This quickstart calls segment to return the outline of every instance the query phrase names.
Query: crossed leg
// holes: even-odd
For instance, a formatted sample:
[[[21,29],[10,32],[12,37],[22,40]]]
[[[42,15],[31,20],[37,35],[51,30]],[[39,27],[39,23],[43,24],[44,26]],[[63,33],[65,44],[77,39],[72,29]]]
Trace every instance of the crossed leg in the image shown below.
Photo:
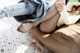
[[[44,33],[45,32],[53,31],[50,29],[53,29],[54,30],[56,26],[57,22],[59,18],[59,14],[57,9],[56,9],[55,5],[50,9],[49,10],[47,13],[41,20],[37,21],[38,24],[37,25],[42,22],[42,24],[40,26],[40,31],[41,29]],[[21,32],[26,32],[30,30],[33,26],[33,24],[31,23],[24,23],[26,24],[21,24],[18,28],[17,30]],[[46,29],[47,27],[47,31],[45,31]],[[43,27],[47,26],[46,27],[46,28]],[[35,22],[34,24],[36,24]],[[46,24],[46,22],[47,22],[47,23]],[[43,30],[43,28],[44,28],[44,29]]]

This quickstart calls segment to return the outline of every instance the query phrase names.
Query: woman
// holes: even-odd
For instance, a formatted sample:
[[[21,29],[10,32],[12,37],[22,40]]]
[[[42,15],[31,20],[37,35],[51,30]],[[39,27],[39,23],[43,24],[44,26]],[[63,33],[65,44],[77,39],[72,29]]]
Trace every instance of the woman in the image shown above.
[[[47,30],[43,30],[43,32],[50,33],[55,30],[56,25],[57,25],[58,20],[60,16],[60,15],[57,9],[56,8],[55,4],[50,10],[49,8],[49,10],[45,16],[44,17],[44,18],[39,21],[38,19],[38,22],[35,22],[34,25],[36,26],[38,23],[39,25],[38,26],[39,26],[41,31],[42,31],[43,28],[45,29],[47,29]],[[23,24],[18,28],[18,31],[23,32],[29,31],[32,27],[33,29],[32,24],[29,23],[25,24],[27,23]],[[36,47],[39,47],[43,52],[43,50],[42,46],[38,43],[38,46]],[[64,0],[60,0],[60,2],[65,3],[65,1]],[[40,22],[41,24],[39,24]],[[43,27],[42,29],[41,27]],[[35,42],[34,40],[33,42]],[[45,28],[45,26],[46,26],[46,27]],[[35,31],[34,30],[34,32],[35,32]],[[37,35],[37,34],[36,33],[36,35]]]
[[[64,31],[65,33],[67,33],[66,35],[62,33],[58,33],[58,31],[54,33],[54,32],[50,35],[49,36],[45,36],[46,33],[44,33],[39,30],[39,28],[35,27],[31,29],[32,34],[42,43],[43,43],[43,45],[44,45],[47,47],[52,51],[56,53],[80,53],[79,49],[80,50],[79,45],[78,45],[79,43],[76,42],[80,39],[77,39],[76,38],[74,39],[74,36],[75,34],[74,34],[74,31],[73,33],[72,36],[70,36],[69,35],[67,36],[67,34],[70,32],[71,33],[69,29],[62,29],[62,30],[59,30],[60,32]],[[69,15],[65,17],[64,16],[61,16],[61,17],[63,19],[64,22],[63,23],[69,25],[69,24],[73,24],[76,23],[79,20],[80,17],[79,12],[77,16],[73,13],[75,16],[72,15],[72,16],[69,16]],[[64,4],[59,2],[59,3],[57,3],[57,8],[59,12],[61,12],[61,15],[63,15],[63,13],[69,14],[67,13],[66,9],[64,9]],[[79,8],[80,9],[80,6],[77,6],[77,8],[73,6],[71,11],[69,13],[72,13],[74,8],[76,8],[75,11],[79,11],[80,12]],[[66,32],[69,31],[68,33]],[[68,18],[70,18],[70,20]],[[68,23],[67,21],[69,21]],[[63,6],[61,7],[61,6]],[[72,21],[72,20],[74,20]],[[46,29],[48,29],[46,28]],[[78,36],[78,37],[80,37]],[[61,11],[62,11],[62,12]],[[69,17],[68,16],[69,16]],[[45,28],[45,27],[44,28]],[[79,27],[78,27],[79,28]],[[76,41],[75,41],[76,40]]]
[[[10,16],[14,16],[15,19],[18,21],[22,23],[26,23],[26,27],[28,27],[28,28],[26,29],[27,32],[30,29],[34,26],[38,25],[39,23],[43,22],[45,20],[49,19],[49,18],[52,18],[56,14],[56,16],[55,17],[57,16],[57,12],[58,12],[55,8],[54,4],[57,0],[48,0],[46,1],[46,0],[23,0],[19,2],[18,4],[12,5],[12,6],[4,7],[3,9],[0,9],[0,18],[3,18],[3,17],[10,17]],[[45,16],[47,12],[47,16]],[[64,1],[64,0],[61,0],[61,1]],[[29,25],[30,25],[30,28],[29,28]],[[58,16],[60,15],[58,14]],[[49,10],[49,9],[51,9]],[[53,11],[51,12],[51,11]],[[54,9],[54,10],[53,9]],[[56,19],[56,18],[55,18]],[[55,23],[55,22],[54,22]],[[25,25],[25,24],[24,24]],[[28,25],[28,26],[27,26]]]
[[[51,30],[52,31],[52,29],[55,30],[56,24],[59,17],[59,14],[56,8],[55,5],[54,5],[47,11],[46,15],[42,17],[43,18],[31,23],[29,21],[28,23],[23,23],[21,26],[19,26],[18,31],[20,31],[20,32],[26,32],[26,31],[29,31],[33,26],[37,26],[39,23],[41,23],[41,22],[44,23],[45,22],[46,23],[47,22],[47,24],[45,24],[45,25],[44,24],[41,24],[40,29],[41,30],[41,28],[44,28],[43,30],[46,30],[47,27],[47,31],[42,31],[47,33],[47,31],[49,31],[50,32],[49,30]],[[28,16],[16,16],[16,20],[17,18],[23,18],[24,17],[24,18]],[[51,22],[51,21],[47,22],[47,20],[53,20],[54,21],[54,23]],[[54,4],[54,0],[48,1],[51,2],[52,4]],[[65,0],[58,0],[62,2],[65,3]],[[52,25],[51,27],[48,27],[47,25]],[[43,27],[42,25],[44,25]],[[46,26],[46,28],[44,28]],[[55,17],[57,17],[55,18]],[[55,25],[53,26],[53,25]],[[22,27],[22,26],[24,26]],[[50,29],[48,30],[48,29]],[[55,20],[55,21],[54,21]]]

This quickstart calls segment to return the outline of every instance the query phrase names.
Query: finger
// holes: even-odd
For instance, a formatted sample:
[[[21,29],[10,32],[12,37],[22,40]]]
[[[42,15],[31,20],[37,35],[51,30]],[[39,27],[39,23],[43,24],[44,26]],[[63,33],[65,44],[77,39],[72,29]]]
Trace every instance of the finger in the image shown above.
[[[63,7],[65,5],[62,3],[60,3],[60,7]]]

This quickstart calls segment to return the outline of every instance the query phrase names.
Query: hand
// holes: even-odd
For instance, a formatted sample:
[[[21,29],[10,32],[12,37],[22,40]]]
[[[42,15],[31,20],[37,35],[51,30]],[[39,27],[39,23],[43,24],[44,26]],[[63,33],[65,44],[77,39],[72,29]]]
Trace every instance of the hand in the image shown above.
[[[56,2],[56,7],[59,12],[61,12],[64,8],[65,4],[63,2],[59,1]]]

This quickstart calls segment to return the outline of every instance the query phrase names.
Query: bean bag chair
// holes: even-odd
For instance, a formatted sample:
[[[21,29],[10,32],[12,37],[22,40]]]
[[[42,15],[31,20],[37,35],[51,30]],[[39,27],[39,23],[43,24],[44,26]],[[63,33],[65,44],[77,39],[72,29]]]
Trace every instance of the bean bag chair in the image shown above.
[[[79,24],[80,21],[79,21],[75,24],[70,25],[68,26],[64,26],[66,25],[59,27],[61,28],[56,29],[55,32],[54,32],[47,37],[45,38],[41,37],[45,34],[43,33],[40,31],[39,31],[38,27],[34,27],[33,29],[34,31],[32,33],[40,42],[54,53],[80,53],[80,22]],[[36,34],[33,33],[36,32]]]

